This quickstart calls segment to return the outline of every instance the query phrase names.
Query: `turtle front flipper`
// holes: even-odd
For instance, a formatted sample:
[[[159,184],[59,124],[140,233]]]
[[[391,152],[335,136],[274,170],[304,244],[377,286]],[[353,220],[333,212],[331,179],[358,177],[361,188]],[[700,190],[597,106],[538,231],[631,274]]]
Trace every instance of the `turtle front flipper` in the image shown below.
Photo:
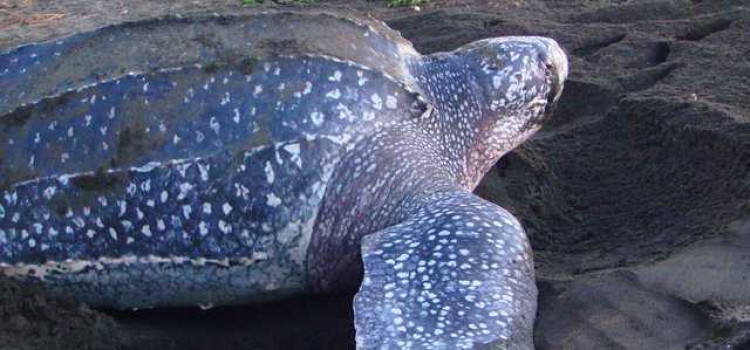
[[[528,239],[518,221],[507,211],[468,192],[441,193],[428,205],[400,224],[364,237],[362,247],[365,276],[354,302],[357,349],[533,349],[532,331],[536,308],[537,291],[534,282],[533,263]]]

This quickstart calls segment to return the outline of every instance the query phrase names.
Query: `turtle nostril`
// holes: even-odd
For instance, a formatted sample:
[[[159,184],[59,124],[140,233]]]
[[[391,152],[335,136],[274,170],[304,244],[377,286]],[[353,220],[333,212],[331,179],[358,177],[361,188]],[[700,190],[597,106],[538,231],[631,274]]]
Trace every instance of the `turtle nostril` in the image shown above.
[[[545,66],[546,74],[552,78],[554,82],[555,79],[556,81],[555,74],[556,76],[556,71],[555,67],[552,63],[546,62],[544,64]]]
[[[553,105],[559,97],[561,93],[562,85],[559,81],[559,73],[556,68],[554,64],[545,61],[545,73],[547,77],[547,80],[550,85],[550,88],[547,99],[548,101],[548,105]]]
[[[544,63],[549,69],[552,64],[550,60],[549,61],[549,57],[546,52],[546,48],[541,50],[541,52],[537,54],[537,57],[539,61]]]

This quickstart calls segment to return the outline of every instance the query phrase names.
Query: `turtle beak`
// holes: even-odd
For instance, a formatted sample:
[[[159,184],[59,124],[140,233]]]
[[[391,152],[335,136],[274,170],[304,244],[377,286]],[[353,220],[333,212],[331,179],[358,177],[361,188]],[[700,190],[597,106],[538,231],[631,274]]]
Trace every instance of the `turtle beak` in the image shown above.
[[[562,94],[564,83],[568,74],[568,60],[566,54],[555,40],[547,38],[539,37],[537,39],[541,45],[546,48],[540,52],[539,57],[544,64],[551,82],[551,90],[549,94],[548,101],[550,105],[555,104]]]

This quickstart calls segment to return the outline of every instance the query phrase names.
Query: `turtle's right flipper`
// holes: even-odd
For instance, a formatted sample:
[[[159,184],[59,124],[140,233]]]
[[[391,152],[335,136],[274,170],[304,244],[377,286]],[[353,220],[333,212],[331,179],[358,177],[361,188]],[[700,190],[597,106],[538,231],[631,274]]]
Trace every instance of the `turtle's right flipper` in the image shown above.
[[[530,248],[525,233],[516,219],[508,212],[467,192],[445,193],[403,223],[365,237],[361,246],[366,276],[354,301],[357,349],[532,349],[532,328],[536,310],[536,292]]]

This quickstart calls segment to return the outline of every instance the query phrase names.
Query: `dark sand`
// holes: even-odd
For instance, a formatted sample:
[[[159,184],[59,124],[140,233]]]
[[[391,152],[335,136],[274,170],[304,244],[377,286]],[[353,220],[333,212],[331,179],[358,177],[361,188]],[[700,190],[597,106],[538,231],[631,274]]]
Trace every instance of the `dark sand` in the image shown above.
[[[452,49],[470,41],[491,36],[527,34],[545,35],[557,39],[571,56],[571,74],[556,117],[538,136],[501,160],[477,190],[479,194],[508,208],[522,220],[533,242],[541,294],[536,334],[537,349],[750,349],[750,1],[707,0],[573,0],[431,1],[420,10],[385,8],[385,1],[328,1],[330,6],[346,6],[369,12],[399,30],[424,53]],[[354,349],[350,296],[295,300],[264,306],[202,310],[163,310],[120,313],[93,311],[74,303],[46,298],[42,292],[0,280],[0,349]],[[197,11],[238,11],[239,1],[52,0],[0,1],[0,48],[9,48],[25,42],[43,40],[112,23],[164,14]]]

